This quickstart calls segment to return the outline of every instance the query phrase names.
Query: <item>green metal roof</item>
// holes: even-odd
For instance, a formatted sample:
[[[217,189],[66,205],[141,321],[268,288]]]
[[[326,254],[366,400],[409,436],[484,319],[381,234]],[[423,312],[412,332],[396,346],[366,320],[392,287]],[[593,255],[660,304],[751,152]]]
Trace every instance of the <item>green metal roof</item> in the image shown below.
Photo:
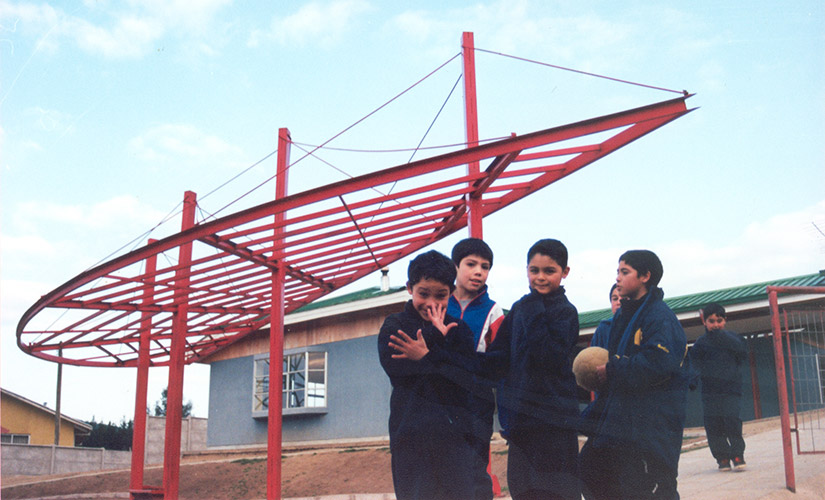
[[[406,289],[405,285],[404,286],[391,287],[386,291],[382,291],[380,287],[372,287],[362,290],[310,303],[296,310],[292,314],[304,312],[332,306],[365,300],[387,295],[393,294]]]
[[[664,299],[669,307],[677,314],[688,311],[698,310],[711,302],[716,302],[725,306],[767,299],[766,286],[825,286],[825,270],[817,273],[788,278],[785,278],[728,288],[686,295]],[[579,313],[580,328],[586,328],[596,326],[599,322],[612,316],[610,308]]]

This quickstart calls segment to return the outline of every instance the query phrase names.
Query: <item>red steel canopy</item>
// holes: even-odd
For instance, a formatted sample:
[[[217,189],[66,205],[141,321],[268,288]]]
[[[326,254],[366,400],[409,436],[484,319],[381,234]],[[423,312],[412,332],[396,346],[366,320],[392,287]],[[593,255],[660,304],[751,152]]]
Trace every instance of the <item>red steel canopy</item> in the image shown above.
[[[284,312],[290,312],[405,257],[468,225],[468,204],[479,203],[482,218],[541,189],[690,111],[685,106],[686,95],[672,100],[439,155],[288,196],[204,223],[192,223],[191,227],[88,270],[42,297],[23,316],[17,327],[18,344],[23,351],[43,359],[84,366],[137,366],[141,330],[149,332],[149,354],[153,366],[168,365],[174,313],[183,301],[189,301],[184,362],[195,362],[269,324],[272,274],[282,262],[285,267]],[[180,248],[192,246],[191,262],[155,268],[161,254],[176,262]],[[465,166],[473,162],[487,163],[487,169],[472,175]],[[280,147],[288,149],[288,132]],[[188,192],[190,204],[194,204],[194,194]]]

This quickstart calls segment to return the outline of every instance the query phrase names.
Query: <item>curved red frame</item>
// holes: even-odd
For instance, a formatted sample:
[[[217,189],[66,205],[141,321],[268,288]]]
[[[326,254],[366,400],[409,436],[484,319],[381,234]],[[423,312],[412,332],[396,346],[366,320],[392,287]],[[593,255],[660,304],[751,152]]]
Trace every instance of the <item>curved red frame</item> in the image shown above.
[[[290,312],[439,240],[467,225],[468,203],[480,203],[482,218],[568,175],[686,113],[686,95],[676,99],[469,148],[402,165],[277,199],[212,221],[202,223],[128,253],[82,273],[39,299],[22,317],[17,328],[18,346],[27,353],[48,360],[84,366],[137,366],[141,330],[149,332],[149,355],[152,366],[168,365],[173,316],[182,298],[188,305],[185,363],[195,362],[250,333],[268,326],[271,300],[271,276],[281,263],[285,265],[284,310]],[[185,245],[193,245],[192,263],[146,270],[142,265],[163,254],[176,252]],[[30,324],[51,309],[70,313],[43,329]],[[485,171],[468,174],[465,164],[490,161]],[[403,188],[391,194],[381,194],[380,186],[397,183]],[[601,140],[584,143],[582,138],[600,133]]]

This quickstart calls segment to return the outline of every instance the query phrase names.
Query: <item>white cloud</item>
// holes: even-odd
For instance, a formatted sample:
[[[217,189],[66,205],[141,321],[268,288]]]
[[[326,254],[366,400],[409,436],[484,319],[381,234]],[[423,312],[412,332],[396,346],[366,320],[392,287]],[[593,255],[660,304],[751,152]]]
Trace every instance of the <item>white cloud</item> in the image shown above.
[[[196,163],[201,166],[205,163],[212,163],[219,161],[234,163],[243,152],[239,148],[229,144],[218,137],[207,134],[190,125],[182,124],[165,124],[153,127],[141,135],[129,140],[129,150],[139,158],[148,162]]]
[[[151,207],[143,205],[136,197],[129,195],[122,195],[90,205],[77,204],[73,205],[60,204],[46,201],[31,201],[22,203],[16,207],[13,214],[14,226],[17,230],[30,234],[44,228],[53,227],[68,231],[83,229],[98,231],[105,228],[113,228],[122,227],[124,221],[129,221],[129,227],[151,227],[159,221],[165,215]]]
[[[716,231],[719,244],[713,246],[697,240],[688,240],[672,242],[657,250],[665,265],[665,275],[662,281],[663,287],[672,296],[730,287],[818,272],[825,267],[825,236],[817,233],[812,223],[825,221],[825,200],[810,207],[797,211],[773,216],[766,220],[753,222],[738,231],[724,226],[724,220],[720,219],[720,226],[711,230]]]
[[[264,40],[272,40],[283,45],[291,44],[304,45],[312,42],[324,46],[330,46],[340,40],[343,35],[354,27],[354,21],[357,16],[369,10],[369,4],[361,0],[336,0],[328,3],[313,2],[304,5],[295,13],[285,17],[275,17],[272,21],[268,31],[254,31],[251,35],[247,45],[254,47],[259,45]]]
[[[0,22],[24,33],[39,37],[38,50],[57,51],[63,41],[68,40],[87,52],[115,59],[140,57],[154,49],[159,40],[166,36],[185,37],[207,37],[219,10],[232,0],[176,0],[170,1],[154,0],[134,1],[125,6],[119,2],[85,3],[86,9],[79,14],[80,8],[67,12],[48,5],[38,5],[23,3],[0,2]]]
[[[691,239],[652,244],[649,248],[657,253],[664,265],[664,274],[661,284],[667,297],[671,297],[814,273],[825,268],[825,235],[821,234],[814,225],[825,231],[825,200],[810,207],[797,211],[773,216],[737,229],[724,227],[724,219],[720,219],[719,226],[714,228],[716,244],[709,244],[705,240]],[[569,260],[571,271],[564,283],[568,295],[580,312],[608,307],[608,291],[615,279],[618,256],[630,248],[614,246],[605,246],[571,253]],[[527,291],[524,268],[510,262],[496,261],[489,283],[494,298],[501,301],[507,307]]]

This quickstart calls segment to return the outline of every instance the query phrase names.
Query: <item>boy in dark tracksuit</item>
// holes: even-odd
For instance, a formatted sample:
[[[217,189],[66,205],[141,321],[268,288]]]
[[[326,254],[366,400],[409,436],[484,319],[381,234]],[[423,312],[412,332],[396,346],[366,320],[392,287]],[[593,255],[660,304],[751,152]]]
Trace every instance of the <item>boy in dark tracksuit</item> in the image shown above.
[[[465,321],[474,335],[474,344],[477,352],[484,352],[494,339],[504,317],[503,311],[500,305],[490,298],[486,282],[493,264],[493,251],[483,240],[476,238],[467,238],[458,242],[452,249],[451,256],[457,272],[454,290],[449,299],[447,314]],[[495,401],[492,384],[481,381],[475,387],[471,396],[473,437],[471,445],[476,452],[473,465],[476,491],[475,500],[489,500],[502,492],[497,477],[492,473],[490,461],[490,443],[494,425]]]
[[[596,369],[600,379],[599,399],[603,404],[594,428],[580,455],[580,471],[585,499],[678,499],[677,485],[678,463],[684,426],[689,370],[686,360],[686,336],[675,315],[663,301],[663,292],[657,286],[663,272],[661,263],[655,253],[645,250],[631,250],[621,256],[617,276],[617,289],[623,301],[613,319],[608,341],[609,362]]]
[[[473,498],[474,487],[471,467],[473,456],[468,437],[470,423],[469,390],[478,371],[472,333],[465,323],[445,314],[456,275],[455,267],[450,259],[434,250],[415,257],[409,266],[407,287],[412,297],[403,312],[387,316],[378,335],[378,349],[381,365],[389,377],[392,387],[389,424],[391,463],[396,499],[427,499],[462,500]]]
[[[743,457],[745,444],[742,434],[742,422],[740,418],[740,405],[742,393],[742,369],[746,356],[745,344],[739,336],[725,329],[726,317],[725,309],[720,304],[712,303],[702,309],[702,319],[707,332],[695,342],[689,353],[692,364],[700,373],[704,414],[704,424],[711,453],[716,460],[720,471],[743,470],[746,464]]]
[[[576,472],[576,462],[578,449],[576,423],[578,416],[575,379],[572,370],[572,360],[579,330],[577,309],[568,301],[560,281],[568,275],[567,250],[559,240],[546,239],[535,243],[528,253],[528,278],[531,291],[512,306],[487,352],[481,355],[483,372],[493,378],[505,376],[498,395],[499,406],[508,412],[508,485],[513,499],[579,499],[580,495]]]

